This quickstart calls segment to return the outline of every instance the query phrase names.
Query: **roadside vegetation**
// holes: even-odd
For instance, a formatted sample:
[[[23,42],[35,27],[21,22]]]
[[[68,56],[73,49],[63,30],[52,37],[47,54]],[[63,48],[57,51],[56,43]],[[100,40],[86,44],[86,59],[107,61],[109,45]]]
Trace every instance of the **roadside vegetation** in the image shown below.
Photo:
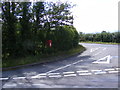
[[[65,58],[75,55],[79,53],[82,53],[85,49],[86,48],[80,45],[78,45],[78,46],[67,51],[59,51],[55,53],[46,54],[42,54],[36,55],[37,56],[31,55],[26,57],[16,58],[12,58],[8,60],[4,61],[3,65],[2,63],[3,70],[12,69],[20,67],[23,65],[23,66],[26,65],[24,66],[29,65],[39,64],[42,63],[40,64],[45,63],[55,61]]]
[[[105,44],[120,44],[120,32],[116,32],[112,33],[104,31],[100,32],[102,33],[98,33],[92,34],[94,33],[86,34],[81,32],[79,33],[80,41],[81,42],[88,43],[92,43]]]
[[[59,3],[47,2],[33,2],[35,3],[27,2],[2,2],[2,65],[3,67],[7,67],[21,65],[33,63],[38,62],[43,62],[50,61],[50,59],[42,59],[44,58],[48,58],[53,56],[70,55],[76,53],[81,52],[86,49],[80,45],[81,46],[78,45],[79,41],[79,35],[76,29],[73,25],[73,14],[72,16],[70,10],[73,6],[68,3],[64,3],[60,2]]]

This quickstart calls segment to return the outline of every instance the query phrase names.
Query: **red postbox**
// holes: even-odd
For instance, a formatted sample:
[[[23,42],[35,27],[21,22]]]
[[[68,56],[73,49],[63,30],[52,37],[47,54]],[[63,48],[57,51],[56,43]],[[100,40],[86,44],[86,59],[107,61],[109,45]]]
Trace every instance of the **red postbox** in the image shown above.
[[[52,47],[52,40],[47,40],[46,44],[47,44],[48,47]]]

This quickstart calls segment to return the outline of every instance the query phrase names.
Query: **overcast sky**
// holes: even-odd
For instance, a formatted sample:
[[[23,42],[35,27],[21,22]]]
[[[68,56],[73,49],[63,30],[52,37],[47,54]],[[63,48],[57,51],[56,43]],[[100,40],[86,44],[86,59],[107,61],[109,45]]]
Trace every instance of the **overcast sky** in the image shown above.
[[[87,33],[93,33],[100,32],[104,30],[108,32],[113,32],[118,31],[118,3],[120,0],[58,0],[61,1],[67,1],[71,2],[76,5],[72,10],[74,17],[74,26],[76,27],[77,31]]]
[[[87,33],[93,33],[100,32],[104,30],[110,32],[118,31],[118,3],[120,0],[71,0],[69,1],[73,1],[72,2],[77,4],[72,11],[74,15],[74,25],[77,29],[79,31]]]

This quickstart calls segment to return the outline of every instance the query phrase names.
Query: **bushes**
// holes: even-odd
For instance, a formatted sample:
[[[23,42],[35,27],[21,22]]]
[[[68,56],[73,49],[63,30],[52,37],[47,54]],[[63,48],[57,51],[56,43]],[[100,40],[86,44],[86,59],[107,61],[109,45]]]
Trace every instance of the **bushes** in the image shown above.
[[[3,61],[8,59],[9,61],[9,58],[18,58],[25,57],[29,55],[33,55],[34,56],[39,54],[40,55],[57,52],[58,50],[63,51],[63,50],[67,50],[76,46],[77,46],[78,41],[76,40],[78,36],[77,37],[77,33],[75,29],[72,25],[73,25],[73,17],[71,14],[70,9],[73,7],[68,3],[61,3],[61,4],[50,2],[51,3],[41,2],[33,2],[35,3],[27,2],[19,2],[21,3],[15,2],[2,2],[2,8],[1,6],[2,12],[2,52],[2,57]],[[48,40],[52,40],[52,47],[50,48],[46,45],[46,41]],[[64,25],[69,25],[67,26],[62,26]],[[53,29],[55,30],[50,30]]]
[[[78,45],[78,38],[79,36],[76,30],[73,26],[59,26],[59,28],[58,26],[54,32],[55,37],[55,41],[52,41],[55,43],[53,43],[56,49],[59,50],[67,50],[74,47]]]

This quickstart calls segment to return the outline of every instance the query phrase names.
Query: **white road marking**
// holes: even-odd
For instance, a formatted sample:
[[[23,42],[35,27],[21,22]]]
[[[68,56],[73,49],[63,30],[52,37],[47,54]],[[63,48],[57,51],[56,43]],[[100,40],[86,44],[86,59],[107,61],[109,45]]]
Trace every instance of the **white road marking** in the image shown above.
[[[56,71],[66,68],[70,66],[78,63],[84,60],[80,60],[71,64],[69,64],[65,66],[60,67],[56,69],[54,69],[50,71],[46,72],[47,73],[55,72]]]
[[[77,75],[92,75],[92,73],[80,73]]]
[[[102,52],[99,52],[95,54],[93,55],[95,56],[101,53]]]
[[[99,49],[101,47],[97,48],[93,48],[89,51],[92,52],[93,52]]]
[[[59,75],[61,73],[50,73],[47,75]]]
[[[50,77],[63,77],[60,75],[53,75],[51,76],[47,76]]]
[[[34,79],[37,78],[46,78],[48,76],[46,75],[38,75],[30,77]]]
[[[71,74],[76,72],[63,72],[63,74]]]
[[[76,76],[78,75],[75,74],[67,74],[69,75],[64,75],[64,77]]]
[[[101,71],[103,70],[91,70],[91,72],[96,72]]]
[[[102,71],[98,72],[93,73],[95,74],[106,74],[108,72]]]
[[[99,70],[101,69],[91,70],[90,71],[86,70],[76,71],[77,73],[70,71],[72,72],[63,72],[62,74],[58,73],[51,73],[45,74],[47,73],[42,73],[38,75],[30,77],[33,79],[37,78],[41,78],[54,77],[62,77],[63,74],[64,77],[77,76],[77,74],[80,75],[84,75],[82,76],[86,75],[90,75],[95,74],[95,75],[100,74],[104,74],[108,73],[108,74],[112,73],[116,73],[120,72],[120,71],[117,70],[120,70],[120,68],[107,68],[109,69],[107,69]],[[24,79],[27,77],[16,77],[12,78],[17,80],[18,79]],[[0,78],[0,80],[6,80],[10,78],[8,78]]]
[[[93,63],[98,64],[102,63],[100,64],[109,64],[110,62],[111,56],[109,55],[107,56],[106,56],[96,61],[92,62]]]
[[[111,69],[103,69],[106,71],[111,71],[116,69],[113,68],[109,68]]]
[[[87,70],[83,70],[85,71],[75,71],[78,73],[86,73],[90,71]]]
[[[27,77],[14,77],[13,79],[17,80],[18,79],[25,79]]]
[[[0,78],[0,80],[8,80],[8,78]]]
[[[7,84],[6,83],[5,88],[12,87],[16,87],[18,85],[16,84]],[[4,86],[3,87],[4,89]]]
[[[42,73],[31,77],[32,78],[38,78],[39,76],[43,76],[43,77],[47,75],[46,73]]]
[[[19,84],[25,84],[23,83],[16,83]]]
[[[94,54],[95,57],[97,55],[103,52],[97,52],[99,53]],[[105,48],[103,48],[103,51],[107,49]]]
[[[120,71],[109,71],[109,73],[118,73]]]

